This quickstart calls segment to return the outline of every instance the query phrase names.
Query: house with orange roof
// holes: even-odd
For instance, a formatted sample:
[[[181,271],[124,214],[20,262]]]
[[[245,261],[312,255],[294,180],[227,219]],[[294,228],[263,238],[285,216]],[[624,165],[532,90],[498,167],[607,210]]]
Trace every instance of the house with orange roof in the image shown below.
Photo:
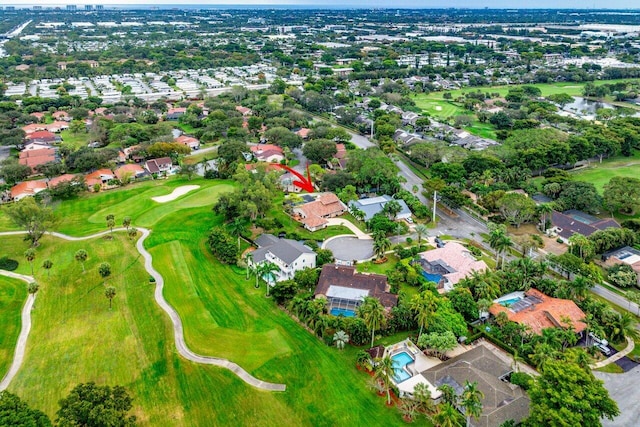
[[[56,150],[52,148],[41,148],[43,149],[24,150],[20,152],[19,157],[19,163],[23,165],[29,166],[33,170],[38,166],[46,163],[53,162],[57,161],[56,154]]]
[[[10,192],[12,200],[18,201],[26,197],[31,197],[42,191],[46,190],[47,186],[45,182],[41,181],[25,181],[18,184],[11,188]]]
[[[46,130],[53,133],[58,133],[64,130],[70,129],[69,128],[69,123],[65,121],[54,121],[53,123],[49,124],[46,125]]]
[[[550,297],[535,289],[530,289],[525,292],[517,292],[498,298],[488,310],[494,317],[503,311],[509,320],[525,326],[534,334],[541,335],[543,330],[549,328],[567,328],[571,326],[578,335],[586,329],[585,316],[584,312],[571,300]]]
[[[34,117],[39,120],[37,121],[41,121],[44,119],[45,115],[45,113],[43,112],[32,112],[34,113],[30,113],[30,116]]]
[[[328,163],[328,167],[335,170],[340,168],[341,170],[345,169],[347,161],[347,151],[345,145],[342,143],[337,143],[336,148],[337,152],[333,157]]]
[[[175,142],[179,143],[188,147],[192,149],[193,150],[198,150],[200,146],[200,141],[196,138],[185,135],[180,135],[179,137],[175,138]]]
[[[422,274],[428,280],[437,284],[439,291],[446,292],[452,290],[455,284],[475,271],[482,272],[488,268],[483,260],[478,261],[466,247],[456,242],[448,242],[442,247],[420,253],[418,262],[421,266],[423,270]]]
[[[244,117],[252,115],[252,110],[249,108],[241,106],[237,106],[235,107],[236,111],[240,112]]]
[[[53,113],[52,116],[55,120],[65,121],[69,122],[72,119],[68,112],[59,110]]]
[[[347,211],[347,206],[333,193],[323,193],[313,201],[298,206],[293,209],[294,217],[303,224],[306,229],[312,232],[321,229],[326,228],[328,224],[327,218],[331,218],[339,216],[343,214]]]
[[[126,164],[121,166],[115,170],[115,174],[117,178],[121,181],[127,180],[127,178],[131,180],[143,177],[146,173],[145,169],[138,164]]]
[[[66,174],[52,178],[47,182],[47,186],[50,188],[56,187],[58,185],[64,182],[69,182],[75,179],[77,175],[69,174]]]
[[[54,143],[61,142],[61,138],[49,131],[45,130],[39,130],[26,135],[26,142],[35,142]]]
[[[299,130],[295,132],[295,133],[303,139],[305,140],[308,139],[311,129],[305,128],[300,128]]]
[[[51,145],[47,143],[35,142],[30,142],[26,144],[24,144],[22,151],[28,151],[42,149],[46,149],[44,148],[51,149],[55,148]]]
[[[169,109],[165,115],[165,119],[169,121],[176,121],[187,112],[187,108],[183,107],[178,107],[176,108],[169,108]]]
[[[282,149],[278,146],[271,144],[258,144],[250,148],[253,155],[259,161],[273,163],[278,163],[282,161],[285,157]]]
[[[32,124],[26,125],[21,128],[25,133],[27,135],[33,134],[35,132],[42,131],[46,130],[46,124],[38,123],[34,123]]]
[[[99,169],[85,176],[85,181],[90,191],[94,191],[94,185],[99,184],[102,189],[106,189],[115,187],[117,185],[109,185],[108,183],[116,178],[115,174],[109,169]]]

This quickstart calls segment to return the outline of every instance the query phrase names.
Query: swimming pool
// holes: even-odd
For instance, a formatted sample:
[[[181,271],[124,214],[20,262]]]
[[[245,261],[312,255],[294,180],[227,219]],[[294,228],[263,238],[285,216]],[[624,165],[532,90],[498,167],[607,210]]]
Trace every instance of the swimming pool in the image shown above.
[[[423,277],[429,281],[437,284],[441,281],[442,277],[442,275],[431,273],[429,273],[423,270],[422,273]]]
[[[336,308],[331,308],[330,313],[330,314],[334,316],[339,316],[341,315],[345,317],[355,317],[355,311],[353,310],[348,309]]]
[[[401,352],[392,356],[393,365],[394,371],[394,380],[396,383],[400,383],[412,377],[411,376],[404,366],[415,361],[407,352]]]
[[[500,302],[501,305],[506,307],[510,306],[519,301],[523,299],[520,297],[515,297],[513,298],[501,301]]]

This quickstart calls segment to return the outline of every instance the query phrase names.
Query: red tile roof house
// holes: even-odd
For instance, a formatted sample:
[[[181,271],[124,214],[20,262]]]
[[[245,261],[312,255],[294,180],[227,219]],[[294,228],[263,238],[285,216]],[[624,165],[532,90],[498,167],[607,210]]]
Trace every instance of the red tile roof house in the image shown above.
[[[47,130],[46,129],[46,124],[39,123],[36,123],[32,124],[26,125],[21,128],[25,133],[27,135],[33,134],[34,132]]]
[[[324,193],[317,197],[314,201],[303,204],[294,208],[293,212],[295,216],[304,226],[308,230],[313,232],[327,227],[328,223],[327,218],[331,218],[339,216],[343,214],[347,211],[347,207],[334,193]]]
[[[179,143],[183,145],[187,146],[193,150],[198,150],[200,147],[200,141],[196,138],[184,135],[182,135],[177,138],[175,138],[175,142]]]
[[[55,120],[67,121],[68,122],[72,120],[72,118],[67,111],[57,111],[53,113],[52,116]]]
[[[18,201],[24,198],[33,196],[38,193],[47,189],[46,183],[42,181],[27,181],[20,183],[11,188],[10,192],[12,200]]]
[[[126,164],[116,169],[115,172],[116,177],[122,182],[124,183],[127,179],[132,180],[142,177],[147,173],[144,168],[137,164]]]
[[[45,115],[45,113],[43,112],[32,112],[34,113],[30,113],[30,117],[31,116],[35,117],[38,121],[42,121],[44,119]]]
[[[295,133],[303,139],[305,140],[308,139],[309,134],[311,130],[307,128],[302,128],[295,132]]]
[[[345,314],[349,312],[355,312],[366,296],[378,298],[384,307],[388,310],[397,305],[398,299],[397,295],[391,294],[386,275],[358,273],[355,266],[341,266],[333,264],[326,264],[322,268],[314,294],[316,298],[327,298],[328,313],[335,315]]]
[[[94,186],[99,185],[101,189],[108,189],[118,187],[115,184],[109,185],[109,181],[115,180],[116,176],[111,170],[107,169],[99,169],[85,176],[85,181],[90,191],[95,191]]]
[[[170,108],[167,112],[165,116],[165,119],[169,121],[176,121],[182,116],[186,113],[187,108],[183,107],[179,107],[181,108]]]
[[[347,160],[347,151],[345,145],[342,143],[337,143],[336,146],[337,151],[327,166],[332,169],[345,169]]]
[[[251,115],[252,115],[252,110],[249,108],[241,106],[236,106],[235,109],[239,112],[245,117]]]
[[[25,144],[24,143],[24,147],[22,151],[28,151],[42,149],[51,149],[55,148],[51,145],[47,143],[35,142],[30,142]]]
[[[483,272],[488,268],[484,261],[480,261],[476,260],[469,250],[462,245],[456,242],[447,242],[444,247],[431,250],[419,254],[420,258],[419,262],[422,267],[424,272],[433,279],[441,276],[437,284],[440,292],[447,292],[453,289],[454,285],[471,273],[475,271]]]
[[[172,160],[168,156],[163,158],[153,159],[146,161],[144,167],[149,173],[154,174],[160,174],[170,172],[172,167]]]
[[[259,144],[254,146],[250,147],[251,151],[256,159],[259,161],[273,163],[278,163],[285,158],[282,148],[275,145],[269,144]]]
[[[56,150],[52,148],[41,148],[43,149],[25,150],[21,151],[19,155],[19,163],[30,167],[34,171],[37,166],[47,163],[56,161]]]
[[[76,175],[70,174],[65,174],[60,176],[52,178],[47,182],[47,186],[50,188],[56,187],[58,185],[64,182],[69,182],[76,178]]]
[[[55,143],[60,142],[61,138],[51,132],[44,130],[46,131],[38,131],[30,133],[26,137],[26,142],[34,142]]]
[[[569,325],[565,320],[569,320],[576,333],[580,334],[585,330],[587,326],[584,322],[585,316],[584,312],[571,300],[559,299],[548,296],[535,289],[530,289],[524,293],[522,299],[513,303],[507,307],[495,301],[489,310],[492,315],[496,316],[501,312],[505,312],[509,320],[526,326],[534,334],[541,335],[543,329],[561,327],[566,329]]]
[[[46,128],[49,132],[56,133],[69,129],[69,123],[64,121],[54,121],[53,123],[49,124],[46,125]]]

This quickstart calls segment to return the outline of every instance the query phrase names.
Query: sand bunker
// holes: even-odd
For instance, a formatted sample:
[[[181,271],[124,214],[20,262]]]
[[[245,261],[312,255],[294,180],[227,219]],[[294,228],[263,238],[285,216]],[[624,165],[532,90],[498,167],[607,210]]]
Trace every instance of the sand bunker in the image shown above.
[[[435,110],[438,111],[442,111],[442,106],[435,106]]]
[[[199,188],[199,185],[187,185],[185,186],[181,186],[174,189],[172,193],[164,196],[152,197],[152,200],[160,203],[164,203],[172,201],[179,197]]]

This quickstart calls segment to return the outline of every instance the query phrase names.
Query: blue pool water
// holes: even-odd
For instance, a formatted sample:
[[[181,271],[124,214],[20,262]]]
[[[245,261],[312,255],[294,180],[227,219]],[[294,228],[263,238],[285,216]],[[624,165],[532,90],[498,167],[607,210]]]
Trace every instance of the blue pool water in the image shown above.
[[[338,316],[341,315],[345,317],[355,317],[355,311],[349,309],[333,308],[330,310],[330,314],[334,316]]]
[[[414,360],[407,352],[402,352],[392,356],[393,366],[395,372],[394,379],[396,383],[400,383],[410,378],[412,376],[403,368],[408,364],[414,362]]]
[[[513,298],[506,300],[500,302],[501,305],[506,307],[511,305],[521,300],[523,298],[519,297],[514,297],[516,298]]]
[[[424,278],[431,282],[438,284],[442,278],[442,275],[431,273],[425,272],[427,271],[422,271],[422,274]]]

